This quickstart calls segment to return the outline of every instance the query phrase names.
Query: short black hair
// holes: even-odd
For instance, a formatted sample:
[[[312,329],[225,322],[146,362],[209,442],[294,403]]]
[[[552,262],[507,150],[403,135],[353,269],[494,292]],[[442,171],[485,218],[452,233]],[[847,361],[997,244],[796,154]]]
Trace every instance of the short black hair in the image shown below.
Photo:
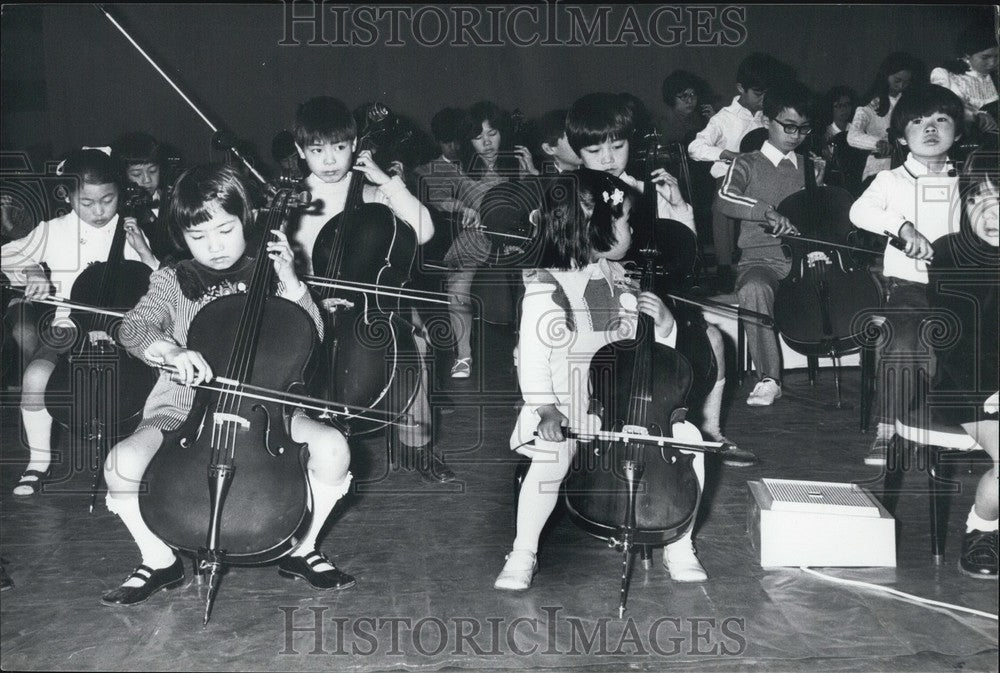
[[[603,252],[609,250],[617,241],[613,222],[623,214],[625,201],[634,199],[634,191],[625,183],[606,172],[580,168],[553,181],[545,194],[541,216],[542,250],[539,267],[565,270],[590,264],[593,251]],[[620,190],[621,199],[614,198],[615,193]]]
[[[221,164],[202,164],[184,171],[176,181],[168,209],[168,225],[171,238],[181,250],[188,250],[183,234],[187,229],[210,220],[219,208],[240,220],[245,234],[249,239],[249,230],[253,223],[253,212],[247,188],[239,174],[234,168]]]
[[[341,100],[326,96],[320,96],[311,99],[301,104],[297,109],[293,133],[297,144],[303,148],[316,142],[351,142],[357,138],[357,124],[351,112]]]
[[[956,129],[956,136],[962,133],[964,118],[964,105],[955,93],[944,87],[932,84],[925,84],[908,87],[901,95],[891,114],[890,121],[890,131],[895,138],[902,138],[907,125],[914,120],[937,113],[944,113],[954,121]]]
[[[463,131],[469,124],[467,113],[464,109],[448,107],[436,112],[431,121],[431,131],[436,142],[440,143],[461,142]]]
[[[106,153],[98,149],[77,149],[66,153],[64,160],[58,165],[57,174],[68,179],[67,186],[70,194],[75,194],[79,187],[84,184],[98,185],[109,184],[114,184],[120,188],[121,184],[121,176],[115,161]]]
[[[793,75],[791,69],[783,64],[770,54],[757,52],[749,55],[742,60],[738,67],[736,81],[745,89],[753,89],[768,90],[780,81]]]
[[[792,109],[805,119],[815,119],[815,106],[812,92],[803,84],[796,81],[784,81],[770,88],[764,99],[762,108],[764,116],[773,120],[785,109]]]
[[[622,95],[609,93],[593,93],[582,97],[573,103],[568,113],[566,121],[566,131],[568,142],[577,154],[584,147],[601,143],[607,140],[630,140],[635,128],[634,112],[632,107]]]
[[[112,144],[113,156],[126,168],[138,165],[152,164],[160,166],[162,162],[162,153],[160,144],[149,133],[139,132],[134,132],[123,135]]]
[[[546,112],[539,118],[535,126],[539,147],[544,143],[554,147],[565,133],[566,135],[566,122],[568,111],[564,109],[559,109]]]

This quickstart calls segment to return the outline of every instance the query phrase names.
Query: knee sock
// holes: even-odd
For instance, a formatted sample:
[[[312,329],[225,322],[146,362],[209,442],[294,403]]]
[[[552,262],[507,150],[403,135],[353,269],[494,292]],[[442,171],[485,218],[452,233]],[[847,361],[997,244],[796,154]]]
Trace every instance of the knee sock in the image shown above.
[[[987,532],[997,531],[1000,520],[996,519],[989,521],[982,518],[975,512],[975,506],[973,506],[967,519],[966,526],[966,532],[971,532],[975,530]]]
[[[25,436],[30,454],[29,463],[26,469],[44,471],[48,469],[51,461],[51,435],[53,419],[45,408],[37,410],[22,409],[21,413]]]
[[[724,379],[717,381],[704,402],[702,429],[709,439],[716,441],[722,436],[721,426],[721,414],[722,400],[725,383]]]
[[[560,485],[567,472],[567,466],[551,456],[541,455],[534,458],[526,474],[520,490],[518,501],[517,524],[517,532],[512,549],[537,553],[539,539],[543,528],[558,502]]]
[[[118,498],[109,494],[106,501],[108,509],[119,516],[139,548],[143,564],[155,570],[166,568],[173,564],[176,560],[173,550],[150,530],[142,518],[137,497]],[[122,586],[137,587],[144,584],[143,580],[131,579]]]
[[[305,556],[314,551],[320,533],[335,505],[348,491],[352,476],[349,471],[343,481],[338,484],[329,484],[312,477],[312,473],[310,471],[310,486],[312,490],[313,500],[312,520],[306,533],[295,550],[291,551],[291,556]],[[328,569],[325,564],[321,564],[315,568],[321,572]]]

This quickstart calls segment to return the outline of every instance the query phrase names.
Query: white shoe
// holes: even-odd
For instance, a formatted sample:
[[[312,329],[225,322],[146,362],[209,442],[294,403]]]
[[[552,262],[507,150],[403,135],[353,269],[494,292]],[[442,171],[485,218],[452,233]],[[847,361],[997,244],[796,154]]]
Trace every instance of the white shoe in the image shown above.
[[[678,540],[664,548],[663,559],[663,564],[674,581],[681,582],[703,582],[708,580],[707,574],[697,558],[690,536]]]
[[[471,373],[471,358],[460,358],[455,361],[450,374],[451,378],[469,378]]]
[[[751,406],[769,406],[782,396],[781,386],[777,382],[770,378],[766,378],[757,383],[747,399],[747,404]]]
[[[524,550],[514,550],[506,555],[506,564],[494,583],[494,588],[502,590],[523,591],[530,587],[534,575],[538,570],[538,565],[535,553]]]

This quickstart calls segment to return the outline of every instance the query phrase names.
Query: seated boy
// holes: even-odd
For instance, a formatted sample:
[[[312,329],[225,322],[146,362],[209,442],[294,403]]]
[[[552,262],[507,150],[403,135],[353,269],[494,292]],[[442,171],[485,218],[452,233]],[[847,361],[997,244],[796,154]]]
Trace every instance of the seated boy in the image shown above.
[[[790,271],[790,262],[783,250],[778,236],[799,233],[790,221],[775,209],[784,199],[805,187],[804,160],[794,152],[812,130],[810,115],[810,92],[797,81],[771,87],[763,104],[764,122],[769,136],[760,150],[739,155],[735,158],[722,183],[715,206],[717,213],[741,221],[738,245],[741,252],[736,281],[736,290],[741,307],[773,316],[774,295],[778,284]],[[774,329],[748,323],[746,327],[748,345],[759,379],[747,400],[750,406],[768,406],[781,396],[781,364],[779,343]]]
[[[364,202],[385,204],[396,217],[414,230],[418,244],[424,244],[433,236],[434,230],[430,213],[408,190],[399,175],[391,177],[376,164],[370,151],[363,151],[354,156],[357,144],[357,127],[354,117],[342,101],[329,97],[316,97],[299,105],[293,131],[298,152],[310,171],[304,182],[312,197],[312,208],[302,211],[297,222],[289,226],[289,234],[307,271],[311,273],[315,241],[325,224],[344,209],[354,170],[366,180],[363,191]],[[428,346],[425,341],[418,332],[416,339],[421,355],[421,385],[407,412],[411,425],[399,429],[399,438],[415,457],[419,468],[425,479],[436,481],[452,481],[455,475],[432,450],[426,362],[422,360]],[[366,254],[365,250],[352,250],[349,254]]]
[[[871,465],[884,465],[888,443],[894,434],[894,420],[909,408],[912,394],[918,388],[918,378],[926,377],[931,354],[929,345],[920,339],[920,326],[928,311],[927,283],[928,279],[927,263],[933,256],[932,244],[939,238],[958,229],[958,177],[948,160],[948,152],[962,131],[963,104],[955,94],[941,86],[927,85],[905,90],[891,113],[889,130],[909,152],[902,166],[877,174],[873,182],[851,208],[850,217],[856,227],[882,235],[887,231],[906,241],[905,250],[886,245],[882,275],[887,299],[883,311],[892,337],[884,346],[876,388],[878,425],[874,442],[864,463]]]

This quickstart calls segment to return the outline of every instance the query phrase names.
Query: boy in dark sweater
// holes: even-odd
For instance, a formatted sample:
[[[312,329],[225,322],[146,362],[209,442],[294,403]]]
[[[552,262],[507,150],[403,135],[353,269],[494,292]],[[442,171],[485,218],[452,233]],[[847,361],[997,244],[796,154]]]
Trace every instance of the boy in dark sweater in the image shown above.
[[[790,263],[781,246],[779,235],[798,234],[798,229],[774,209],[783,199],[805,187],[803,160],[793,152],[811,132],[809,106],[810,94],[804,86],[794,81],[770,88],[763,109],[768,138],[760,150],[737,156],[722,183],[715,207],[718,213],[741,221],[738,244],[741,254],[737,270],[736,290],[741,307],[769,315],[773,314],[774,297],[778,283],[790,272]],[[748,346],[760,380],[746,401],[750,406],[768,406],[781,396],[781,365],[779,344],[774,330],[758,325],[747,325]]]

